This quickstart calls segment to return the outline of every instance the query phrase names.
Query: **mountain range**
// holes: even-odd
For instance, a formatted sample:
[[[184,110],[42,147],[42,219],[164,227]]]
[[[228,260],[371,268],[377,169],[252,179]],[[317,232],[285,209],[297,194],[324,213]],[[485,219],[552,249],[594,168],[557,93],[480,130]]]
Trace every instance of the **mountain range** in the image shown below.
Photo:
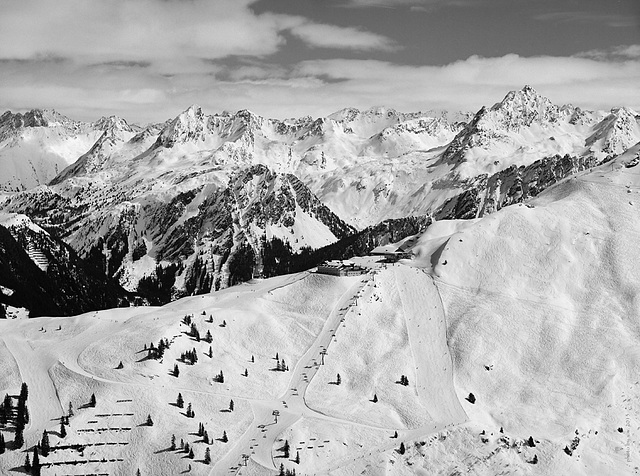
[[[74,121],[54,111],[7,112],[0,116],[0,163],[5,171],[0,179],[0,208],[10,220],[28,220],[43,233],[69,246],[84,262],[107,278],[120,282],[122,297],[136,293],[149,302],[164,302],[185,295],[211,291],[257,276],[270,275],[263,262],[336,243],[383,221],[408,217],[475,218],[531,197],[568,176],[612,160],[640,141],[640,114],[624,106],[607,111],[587,111],[571,105],[557,106],[527,85],[522,90],[509,92],[501,101],[476,113],[432,111],[405,114],[383,106],[361,111],[349,107],[323,118],[265,119],[246,110],[209,115],[196,105],[163,123],[139,126],[113,116],[90,123]],[[371,245],[389,240],[382,234]]]

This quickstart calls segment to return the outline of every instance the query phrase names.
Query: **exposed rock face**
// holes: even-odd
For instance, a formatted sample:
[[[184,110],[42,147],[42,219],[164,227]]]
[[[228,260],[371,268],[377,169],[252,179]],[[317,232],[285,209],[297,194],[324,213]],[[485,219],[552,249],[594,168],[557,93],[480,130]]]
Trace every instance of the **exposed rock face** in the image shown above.
[[[574,174],[609,161],[614,157],[598,160],[594,157],[572,157],[565,155],[564,157],[556,156],[539,160],[528,166],[512,166],[491,176],[483,175],[470,182],[467,190],[447,201],[434,215],[436,219],[468,219],[481,217],[486,214],[492,213],[506,206],[516,203],[520,203],[537,195],[550,186]]]
[[[43,315],[70,315],[95,310],[126,305],[135,298],[106,276],[102,272],[83,260],[68,246],[31,222],[25,215],[2,215],[2,225],[0,225],[0,285],[4,288],[0,295],[0,302],[14,306],[29,309],[31,317]]]

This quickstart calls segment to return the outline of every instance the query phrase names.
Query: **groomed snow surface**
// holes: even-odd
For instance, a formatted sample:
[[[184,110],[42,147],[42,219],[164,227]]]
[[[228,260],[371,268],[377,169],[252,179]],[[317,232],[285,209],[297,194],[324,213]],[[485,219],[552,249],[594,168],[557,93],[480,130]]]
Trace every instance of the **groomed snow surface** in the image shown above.
[[[107,310],[74,317],[0,321],[0,394],[18,395],[21,380],[29,383],[30,422],[25,430],[26,447],[0,455],[0,474],[15,474],[44,429],[50,430],[52,446],[82,444],[82,452],[72,448],[54,450],[43,462],[95,461],[44,467],[43,474],[83,474],[162,475],[197,474],[274,475],[281,464],[299,474],[372,475],[635,474],[640,463],[638,447],[640,387],[640,338],[639,301],[640,171],[624,166],[637,152],[635,148],[612,163],[558,184],[527,204],[512,206],[479,220],[435,223],[415,244],[416,259],[391,264],[374,257],[355,259],[372,270],[361,277],[340,278],[308,272],[252,282],[212,294],[182,299],[166,306]],[[147,359],[144,346],[166,338],[172,344],[161,360]],[[169,448],[172,433],[194,448],[195,460]],[[210,330],[213,342],[195,341],[181,320],[190,314],[203,338]],[[65,439],[58,438],[59,421],[71,401],[75,411]],[[199,359],[194,366],[179,361],[181,353],[195,348]],[[212,441],[208,446],[196,433],[201,421]],[[212,465],[202,463],[206,446],[211,450]],[[174,405],[179,392],[186,401],[183,409]],[[289,370],[278,372],[276,354]],[[95,392],[97,407],[85,406]],[[1,430],[9,443],[14,438],[10,430]],[[196,417],[184,415],[190,402]],[[216,382],[214,376],[222,371],[225,382]],[[284,456],[285,441],[290,445],[289,458]],[[144,425],[148,414],[155,425]],[[181,374],[172,375],[176,362]],[[398,383],[405,374],[409,385]]]

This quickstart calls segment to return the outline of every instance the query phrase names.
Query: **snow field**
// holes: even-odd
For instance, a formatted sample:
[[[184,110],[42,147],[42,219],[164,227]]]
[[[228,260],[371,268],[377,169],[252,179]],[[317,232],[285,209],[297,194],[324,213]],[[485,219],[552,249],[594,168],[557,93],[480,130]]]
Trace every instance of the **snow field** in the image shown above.
[[[640,459],[636,444],[640,422],[636,403],[640,397],[637,377],[640,366],[638,339],[640,324],[638,302],[640,271],[637,267],[640,257],[636,244],[640,231],[640,213],[633,204],[638,194],[637,179],[621,168],[607,174],[597,170],[553,187],[527,206],[510,206],[451,236],[437,258],[434,270],[447,315],[449,345],[454,359],[456,387],[460,401],[472,422],[500,427],[515,438],[533,437],[548,443],[547,450],[534,472],[543,474],[632,474]],[[577,436],[581,439],[571,457],[562,451]],[[465,400],[471,391],[477,398],[475,405]]]
[[[392,432],[363,426],[354,426],[347,423],[328,422],[322,419],[303,417],[285,430],[273,444],[272,449],[275,464],[278,469],[281,463],[288,469],[293,470],[300,474],[307,474],[320,473],[348,465],[364,456],[377,456],[375,448],[389,443]],[[284,458],[282,450],[285,440],[289,441],[290,449],[290,458]],[[294,462],[298,452],[300,456],[300,464]]]
[[[395,266],[378,273],[365,287],[359,295],[357,302],[348,309],[325,358],[325,363],[311,382],[306,397],[306,402],[312,408],[328,415],[360,423],[386,428],[417,428],[435,420],[427,405],[428,399],[417,393],[416,386],[416,361],[411,351],[403,302],[406,291],[403,287],[420,286],[420,279],[427,281],[429,277],[418,271],[411,270],[416,276],[416,280],[398,283]],[[406,386],[398,384],[401,375],[407,375],[410,384]],[[339,372],[342,380],[341,385],[335,385],[336,377]],[[378,398],[377,404],[370,401],[375,393]],[[430,352],[429,348],[419,352]]]

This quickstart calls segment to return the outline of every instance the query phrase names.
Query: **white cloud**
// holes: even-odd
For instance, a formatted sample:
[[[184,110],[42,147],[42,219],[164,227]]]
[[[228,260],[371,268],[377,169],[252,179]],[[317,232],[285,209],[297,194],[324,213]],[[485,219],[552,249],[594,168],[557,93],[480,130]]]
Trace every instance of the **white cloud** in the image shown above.
[[[392,51],[398,48],[391,40],[383,36],[351,27],[337,27],[333,25],[305,22],[290,29],[291,34],[299,38],[309,45],[317,47],[362,50],[373,50]]]

